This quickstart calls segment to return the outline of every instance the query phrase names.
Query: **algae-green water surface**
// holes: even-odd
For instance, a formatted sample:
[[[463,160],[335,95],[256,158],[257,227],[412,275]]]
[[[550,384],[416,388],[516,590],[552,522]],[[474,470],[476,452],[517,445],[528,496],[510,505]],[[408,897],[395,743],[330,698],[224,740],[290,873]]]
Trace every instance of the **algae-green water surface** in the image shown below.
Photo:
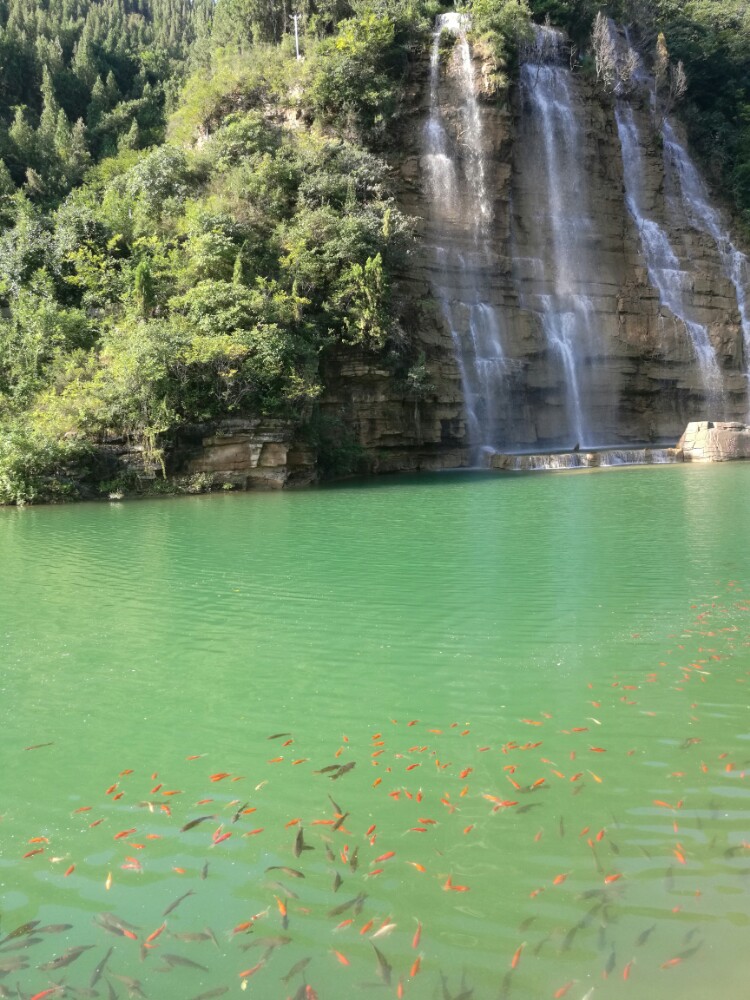
[[[162,1000],[226,996],[346,998],[371,995],[416,998],[741,998],[750,979],[747,943],[750,877],[748,693],[750,611],[750,466],[681,467],[511,477],[458,474],[383,481],[303,492],[0,511],[1,572],[0,996],[72,996],[145,996]]]

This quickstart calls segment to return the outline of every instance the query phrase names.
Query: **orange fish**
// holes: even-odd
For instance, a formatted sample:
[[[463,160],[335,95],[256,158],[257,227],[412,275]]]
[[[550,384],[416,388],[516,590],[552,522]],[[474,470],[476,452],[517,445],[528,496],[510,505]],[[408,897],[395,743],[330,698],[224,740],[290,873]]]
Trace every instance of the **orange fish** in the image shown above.
[[[132,828],[127,830],[121,831],[115,835],[113,839],[117,840],[122,839],[136,832],[136,828]]]
[[[521,956],[522,952],[525,946],[525,942],[519,946],[512,957],[510,965],[510,969],[514,969],[518,966]]]
[[[265,964],[265,960],[262,960],[250,969],[244,970],[238,974],[240,978],[249,978],[262,968]]]
[[[394,851],[389,851],[384,854],[380,856],[375,859],[375,863],[379,863],[387,860],[395,856],[396,852]]]
[[[63,877],[66,877],[72,874],[75,869],[75,864],[71,864],[65,872]]]
[[[609,875],[605,877],[604,882],[606,884],[610,884],[618,880],[623,877],[621,873],[617,873],[615,874]]]
[[[349,960],[341,953],[333,949],[333,953],[338,960],[342,965],[346,966],[350,965]]]
[[[683,960],[679,957],[675,957],[664,962],[659,968],[664,969],[670,968],[678,964]]]
[[[416,949],[419,945],[421,937],[422,927],[421,923],[417,920],[417,927],[414,935],[412,941],[412,948]]]
[[[154,931],[152,931],[143,943],[145,944],[147,948],[151,945],[151,942],[156,940],[163,931],[166,930],[167,924],[166,919],[163,924]]]
[[[415,960],[411,967],[409,975],[412,979],[419,973],[421,965],[421,956],[418,956]]]
[[[554,994],[553,993],[554,1000],[560,1000],[560,998],[564,997],[575,983],[575,980],[571,980],[556,990]]]

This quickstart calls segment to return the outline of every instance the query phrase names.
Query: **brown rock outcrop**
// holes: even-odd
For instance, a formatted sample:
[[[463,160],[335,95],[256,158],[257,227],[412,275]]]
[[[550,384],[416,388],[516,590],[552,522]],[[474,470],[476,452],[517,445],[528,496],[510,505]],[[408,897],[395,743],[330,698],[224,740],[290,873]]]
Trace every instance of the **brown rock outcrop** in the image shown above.
[[[685,461],[702,462],[720,462],[750,459],[750,425],[738,422],[720,422],[704,421],[689,423],[678,444],[678,448],[682,450]]]

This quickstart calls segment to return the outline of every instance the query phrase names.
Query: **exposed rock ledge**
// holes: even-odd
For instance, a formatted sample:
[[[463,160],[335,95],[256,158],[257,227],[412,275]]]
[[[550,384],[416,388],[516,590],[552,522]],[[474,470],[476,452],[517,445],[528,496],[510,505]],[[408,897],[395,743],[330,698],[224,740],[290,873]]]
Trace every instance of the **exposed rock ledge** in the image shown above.
[[[677,447],[682,450],[685,461],[706,462],[719,462],[750,459],[750,426],[737,422],[720,422],[705,421],[689,423]]]

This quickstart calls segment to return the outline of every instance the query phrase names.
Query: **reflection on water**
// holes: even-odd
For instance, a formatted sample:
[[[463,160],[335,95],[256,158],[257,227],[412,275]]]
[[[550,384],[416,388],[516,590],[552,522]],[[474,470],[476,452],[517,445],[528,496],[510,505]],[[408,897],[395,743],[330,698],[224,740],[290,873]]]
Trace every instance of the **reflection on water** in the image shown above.
[[[0,995],[31,997],[65,982],[70,996],[182,998],[238,994],[277,997],[385,995],[411,997],[671,997],[742,996],[747,977],[748,876],[747,587],[750,575],[746,504],[749,468],[630,469],[593,475],[426,477],[292,494],[0,512],[5,587],[0,620],[2,706]]]

